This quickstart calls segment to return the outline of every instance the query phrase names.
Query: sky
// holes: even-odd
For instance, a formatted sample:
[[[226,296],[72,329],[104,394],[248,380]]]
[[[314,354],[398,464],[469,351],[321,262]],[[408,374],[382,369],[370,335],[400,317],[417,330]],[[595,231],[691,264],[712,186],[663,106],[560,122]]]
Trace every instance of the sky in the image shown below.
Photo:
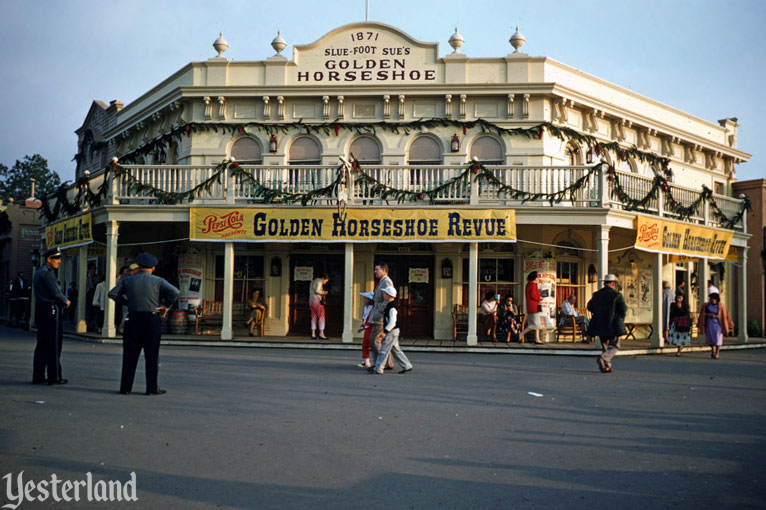
[[[341,25],[365,20],[365,0],[282,0],[278,2],[259,0],[122,0],[118,2],[97,0],[0,0],[0,32],[5,42],[0,47],[0,86],[3,92],[0,102],[0,163],[9,166],[26,155],[40,153],[64,180],[74,179],[77,128],[81,126],[93,100],[131,102],[188,63],[216,56],[211,45],[221,31],[230,46],[225,56],[231,60],[262,60],[274,54],[270,44],[279,29],[288,46],[282,53],[290,59],[293,44],[308,44]],[[507,41],[518,26],[526,39],[522,52],[553,59],[710,122],[736,116],[740,125],[738,148],[753,155],[749,162],[737,166],[738,181],[766,177],[766,154],[757,140],[760,121],[766,118],[766,102],[760,99],[766,78],[766,32],[761,26],[766,13],[766,0],[539,0],[532,2],[505,0],[370,0],[370,19],[397,27],[420,41],[438,42],[440,57],[452,51],[447,42],[457,26],[466,43],[460,50],[470,57],[502,57],[514,50]]]

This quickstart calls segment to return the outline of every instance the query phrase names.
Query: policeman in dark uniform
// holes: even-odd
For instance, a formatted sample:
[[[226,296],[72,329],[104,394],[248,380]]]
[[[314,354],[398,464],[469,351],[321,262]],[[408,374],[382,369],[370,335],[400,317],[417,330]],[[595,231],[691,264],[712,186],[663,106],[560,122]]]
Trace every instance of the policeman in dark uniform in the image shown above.
[[[120,304],[128,304],[128,321],[123,333],[123,360],[120,393],[127,394],[131,393],[137,364],[142,348],[144,351],[146,374],[146,395],[159,395],[167,392],[158,388],[158,359],[161,335],[161,318],[167,314],[168,309],[178,298],[179,290],[164,279],[152,274],[158,262],[157,258],[151,254],[142,252],[137,256],[136,261],[140,267],[139,272],[122,280],[109,292],[108,297]]]
[[[62,378],[62,372],[60,362],[60,357],[63,340],[63,308],[70,307],[70,302],[63,293],[60,288],[55,272],[61,264],[62,254],[58,248],[53,248],[46,251],[43,255],[45,262],[42,268],[35,273],[33,283],[35,303],[35,321],[37,328],[37,344],[34,352],[33,371],[33,384],[42,384],[46,382],[46,368],[47,370],[47,381],[48,385],[65,384],[69,381]]]

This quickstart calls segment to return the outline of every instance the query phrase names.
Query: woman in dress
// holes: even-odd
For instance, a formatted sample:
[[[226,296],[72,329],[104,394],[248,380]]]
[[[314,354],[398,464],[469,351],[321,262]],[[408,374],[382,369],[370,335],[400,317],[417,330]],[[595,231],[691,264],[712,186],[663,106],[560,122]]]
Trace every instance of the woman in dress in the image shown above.
[[[254,330],[256,325],[260,324],[267,308],[265,301],[260,295],[261,290],[256,288],[252,290],[251,298],[247,301],[248,309],[250,312],[246,323],[249,327],[249,336],[254,336]]]
[[[373,302],[374,296],[373,292],[362,292],[361,294],[364,299],[364,304],[362,322],[358,331],[363,332],[362,349],[362,362],[357,366],[364,368],[370,368],[370,363],[369,357],[370,349],[370,340],[373,323],[371,322],[371,318],[373,307]]]
[[[498,318],[497,331],[501,338],[504,338],[506,343],[510,343],[512,341],[518,341],[520,329],[518,321],[519,316],[518,312],[518,308],[513,302],[513,297],[510,295],[505,298],[505,301],[498,313]]]
[[[669,322],[670,324],[667,337],[669,344],[679,347],[675,355],[679,357],[684,345],[690,345],[690,339],[691,319],[688,304],[684,301],[684,296],[679,294],[675,296],[675,300],[670,307],[669,314]]]
[[[310,291],[309,304],[311,315],[311,339],[317,339],[316,332],[318,326],[319,332],[319,338],[323,340],[327,339],[324,333],[325,325],[325,309],[323,301],[328,292],[323,288],[328,282],[330,277],[326,274],[321,275],[323,276],[314,279],[311,284]]]
[[[719,358],[720,347],[723,342],[723,336],[728,334],[733,328],[733,322],[727,309],[720,301],[720,295],[717,293],[710,293],[708,300],[701,308],[698,324],[699,330],[705,332],[706,343],[711,346],[711,357],[715,359]]]

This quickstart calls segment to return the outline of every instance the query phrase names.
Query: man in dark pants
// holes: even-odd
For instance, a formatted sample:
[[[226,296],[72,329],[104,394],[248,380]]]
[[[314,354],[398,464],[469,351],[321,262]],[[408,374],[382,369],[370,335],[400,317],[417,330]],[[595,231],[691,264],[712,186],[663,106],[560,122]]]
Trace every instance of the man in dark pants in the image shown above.
[[[37,329],[37,344],[34,352],[33,371],[33,384],[42,384],[46,382],[46,368],[48,385],[65,384],[69,381],[62,378],[62,372],[60,362],[60,357],[63,340],[63,309],[70,307],[70,302],[60,289],[55,273],[61,263],[62,254],[57,247],[45,252],[43,256],[45,260],[42,268],[36,272],[33,280],[35,303],[35,321]]]
[[[10,284],[9,293],[10,314],[11,326],[17,326],[24,327],[28,321],[27,312],[29,305],[29,284],[27,280],[23,278],[23,272],[19,272],[16,279],[12,280]]]
[[[598,291],[594,293],[587,306],[592,315],[588,330],[588,336],[600,336],[603,354],[597,360],[600,370],[607,373],[612,372],[611,363],[612,358],[616,355],[620,347],[619,338],[627,333],[624,321],[627,311],[627,307],[623,297],[617,290],[617,277],[613,274],[607,274],[604,279],[604,287]]]
[[[159,260],[155,256],[141,252],[136,259],[140,267],[139,272],[122,280],[109,292],[108,296],[119,304],[128,304],[128,320],[125,325],[123,335],[123,360],[120,393],[127,394],[131,392],[140,351],[144,350],[146,373],[146,395],[159,395],[167,392],[158,388],[158,359],[161,336],[161,325],[160,318],[166,315],[169,307],[177,300],[179,290],[162,278],[152,275]]]

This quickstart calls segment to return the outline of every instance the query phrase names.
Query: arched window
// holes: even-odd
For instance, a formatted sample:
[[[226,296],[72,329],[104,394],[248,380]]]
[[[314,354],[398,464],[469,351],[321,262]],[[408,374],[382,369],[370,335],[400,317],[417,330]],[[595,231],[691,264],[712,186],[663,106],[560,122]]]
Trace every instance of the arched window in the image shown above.
[[[367,136],[362,136],[354,140],[349,147],[349,152],[361,163],[365,163],[369,165],[377,165],[381,164],[381,158],[380,147],[374,138]]]
[[[306,136],[302,136],[295,139],[290,146],[289,155],[289,165],[319,165],[321,162],[321,149],[318,143],[313,138]]]
[[[442,150],[440,144],[433,138],[429,136],[418,136],[412,143],[409,149],[409,165],[438,165],[442,164]]]
[[[565,153],[568,161],[568,165],[574,166],[582,164],[582,154],[580,149],[575,143],[569,142],[565,149]]]
[[[476,158],[484,164],[495,165],[502,165],[505,160],[501,143],[494,137],[487,135],[482,135],[475,139],[471,146],[471,151],[470,153],[471,159]]]
[[[231,156],[238,162],[242,164],[258,164],[262,163],[262,152],[260,143],[256,139],[249,137],[243,137],[236,140],[232,146],[231,151]]]
[[[173,142],[170,147],[169,151],[168,164],[174,165],[178,163],[178,145],[174,142]]]

